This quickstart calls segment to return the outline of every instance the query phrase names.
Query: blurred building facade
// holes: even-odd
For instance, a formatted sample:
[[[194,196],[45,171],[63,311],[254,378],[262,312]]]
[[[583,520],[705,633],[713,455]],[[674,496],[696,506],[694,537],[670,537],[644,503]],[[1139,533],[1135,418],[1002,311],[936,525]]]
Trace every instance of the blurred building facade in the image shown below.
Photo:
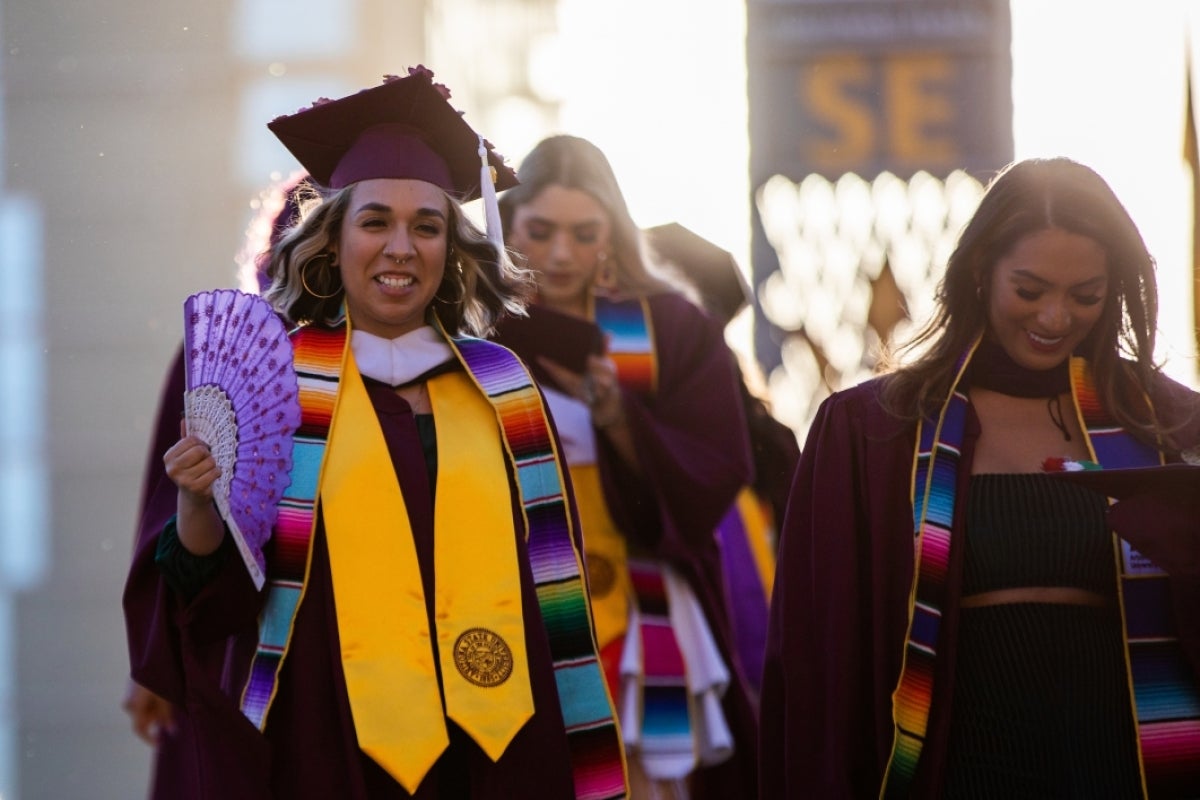
[[[3,358],[16,351],[41,353],[40,376],[0,359],[0,445],[43,449],[49,490],[46,530],[31,516],[26,580],[11,573],[13,531],[0,531],[0,791],[29,799],[142,797],[150,764],[150,750],[134,738],[119,705],[128,670],[120,605],[141,476],[159,382],[181,334],[181,300],[193,291],[236,284],[235,257],[258,190],[296,165],[264,127],[270,117],[377,82],[382,75],[424,62],[454,91],[453,102],[515,162],[548,132],[567,129],[595,140],[610,156],[639,224],[679,221],[753,266],[766,357],[783,371],[780,395],[796,402],[791,421],[799,430],[815,396],[866,374],[863,345],[900,324],[893,312],[929,299],[929,267],[945,257],[945,240],[980,191],[975,179],[956,170],[998,167],[1011,153],[1003,138],[969,159],[940,147],[948,141],[984,141],[942,114],[961,110],[956,93],[977,86],[999,93],[997,136],[1011,129],[1002,95],[1008,82],[1008,18],[1005,0],[909,3],[874,0],[654,0],[346,0],[222,0],[186,5],[120,0],[0,0],[0,249],[0,267],[28,265],[30,272],[2,273],[9,302],[0,306]],[[888,125],[880,97],[905,98],[917,91],[921,114]],[[935,21],[902,46],[893,33],[913,24],[912,7]],[[746,116],[746,84],[759,106],[791,117]],[[1052,25],[1045,51],[1058,58],[1064,41]],[[762,133],[748,169],[745,129]],[[14,252],[10,223],[24,225],[24,251]],[[1113,56],[1065,59],[1084,71]],[[1035,30],[1045,4],[1027,1]],[[1031,67],[1040,83],[1053,82],[1053,71]],[[1073,84],[1055,93],[1056,104],[1073,97]],[[6,481],[0,500],[24,489]],[[1047,128],[1071,129],[1047,112]]]

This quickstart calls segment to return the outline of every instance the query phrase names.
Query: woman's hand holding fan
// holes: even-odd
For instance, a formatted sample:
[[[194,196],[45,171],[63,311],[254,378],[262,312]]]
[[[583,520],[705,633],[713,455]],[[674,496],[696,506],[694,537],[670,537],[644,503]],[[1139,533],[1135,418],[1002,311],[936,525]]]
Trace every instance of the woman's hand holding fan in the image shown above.
[[[219,290],[192,295],[185,302],[185,421],[187,433],[205,442],[222,472],[212,487],[213,498],[222,519],[228,527],[258,589],[265,583],[264,547],[274,525],[279,500],[288,483],[292,462],[292,437],[300,423],[300,408],[291,347],[284,324],[265,300],[236,290]]]

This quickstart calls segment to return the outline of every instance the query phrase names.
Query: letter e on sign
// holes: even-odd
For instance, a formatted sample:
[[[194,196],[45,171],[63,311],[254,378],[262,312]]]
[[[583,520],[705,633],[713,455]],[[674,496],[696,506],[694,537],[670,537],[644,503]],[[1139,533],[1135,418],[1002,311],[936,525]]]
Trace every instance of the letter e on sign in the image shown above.
[[[902,166],[945,165],[950,168],[959,167],[960,151],[955,136],[959,128],[955,98],[954,73],[953,65],[947,56],[935,54],[916,54],[889,59],[885,64],[885,110],[888,128],[887,140],[892,162]]]

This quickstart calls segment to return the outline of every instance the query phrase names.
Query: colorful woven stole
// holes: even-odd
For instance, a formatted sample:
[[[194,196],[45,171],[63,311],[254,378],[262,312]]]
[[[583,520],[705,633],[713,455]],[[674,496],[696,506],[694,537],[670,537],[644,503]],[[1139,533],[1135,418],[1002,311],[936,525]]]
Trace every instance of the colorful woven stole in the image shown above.
[[[959,359],[950,396],[936,420],[925,418],[918,426],[912,488],[916,552],[908,631],[900,678],[893,694],[894,748],[880,790],[880,797],[895,798],[908,796],[926,736],[950,550],[958,474],[969,401],[960,382],[977,343]],[[1118,576],[1127,653],[1144,786],[1148,797],[1196,796],[1200,791],[1200,697],[1172,627],[1169,589],[1164,575],[1114,535],[1118,558]],[[1162,456],[1118,427],[1101,407],[1085,361],[1073,357],[1070,368],[1075,407],[1093,459],[1107,469],[1161,464]]]
[[[692,772],[698,761],[693,739],[692,704],[688,685],[685,661],[669,616],[670,611],[662,566],[654,561],[629,559],[628,568],[637,604],[638,632],[642,659],[639,752],[646,773],[657,780],[682,779]]]
[[[649,322],[650,317],[648,301],[643,298],[619,300],[597,295],[592,298],[593,321],[607,334],[607,354],[616,364],[619,382],[624,388],[649,396],[657,390],[658,368],[652,327]]]
[[[1169,577],[1121,539],[1116,539],[1118,577],[1128,670],[1135,715],[1144,788],[1147,797],[1200,797],[1200,688],[1175,631]],[[1071,370],[1077,408],[1086,431],[1093,460],[1108,468],[1158,465],[1164,463],[1161,454],[1125,433],[1102,407],[1085,361],[1072,359]]]
[[[607,336],[606,355],[615,362],[619,386],[644,397],[652,397],[657,388],[658,368],[648,304],[643,297],[618,300],[595,294],[592,299],[592,319]],[[593,570],[590,559],[596,554],[601,573],[611,570],[621,574],[625,580],[610,579],[602,582],[603,586],[630,587],[630,597],[622,597],[615,592],[602,591],[600,603],[610,607],[604,615],[616,621],[616,626],[608,625],[605,638],[611,640],[624,636],[628,619],[628,601],[638,599],[636,588],[629,585],[630,569],[624,537],[611,521],[606,508],[595,513],[602,524],[594,540],[592,528],[585,528],[585,546],[589,559],[589,571]],[[598,470],[592,475],[584,475],[584,479],[595,478],[594,491],[587,492],[587,496],[603,506],[604,500]],[[643,562],[643,570],[652,568],[648,562]],[[595,594],[592,602],[598,603]]]
[[[691,725],[688,712],[695,707],[687,688],[686,665],[670,622],[661,566],[649,560],[630,561],[628,567],[638,611],[644,678],[640,747],[647,760],[657,757],[658,764],[683,763],[685,745],[690,748]],[[719,545],[737,651],[748,676],[756,683],[762,666],[771,580],[775,571],[769,539],[771,529],[752,489],[745,486],[714,532]],[[592,311],[594,321],[607,335],[607,354],[615,363],[622,388],[649,397],[657,391],[658,365],[649,304],[645,298],[620,300],[594,295]],[[606,602],[614,606],[619,600],[610,596]],[[585,529],[585,542],[591,534],[591,528]]]
[[[290,637],[295,614],[302,600],[311,559],[311,541],[315,523],[314,508],[328,433],[335,406],[345,339],[345,329],[328,330],[309,326],[301,329],[292,336],[301,407],[301,424],[293,438],[293,465],[290,485],[279,503],[279,511],[272,535],[273,551],[268,567],[268,594],[259,621],[259,640],[242,699],[242,712],[261,730],[265,730],[266,716],[274,697],[279,673]]]
[[[571,754],[576,798],[592,800],[625,797],[626,791],[622,751],[610,700],[598,662],[588,600],[581,575],[581,560],[573,541],[571,516],[562,487],[562,469],[541,399],[524,366],[510,351],[486,341],[466,337],[449,342],[470,376],[496,410],[507,452],[514,463],[526,532],[526,542],[540,610],[554,662],[555,678]],[[242,712],[263,731],[311,564],[311,541],[316,522],[314,511],[326,441],[339,385],[339,370],[346,341],[345,328],[326,330],[310,327],[301,328],[292,338],[303,418],[296,435],[291,486],[282,502],[273,536],[275,549],[268,573],[268,597],[260,619],[259,642],[242,699]]]
[[[735,638],[734,643],[747,676],[755,687],[761,675],[766,637],[767,613],[775,567],[773,549],[770,543],[773,532],[760,500],[751,487],[744,487],[715,530],[721,550],[722,569],[727,585],[727,596]],[[647,395],[653,394],[657,384],[657,361],[648,301],[644,299],[616,300],[596,295],[593,299],[594,320],[608,335],[608,353],[617,365],[618,377],[623,387]]]
[[[958,387],[976,343],[957,363],[950,397],[936,420],[925,419],[919,424],[912,482],[914,525],[916,536],[914,580],[910,598],[909,626],[899,681],[893,695],[894,737],[892,754],[884,775],[881,797],[906,797],[923,746],[932,696],[936,650],[944,600],[957,476],[969,399]]]
[[[629,741],[636,741],[644,763],[653,760],[676,778],[686,776],[695,765],[686,665],[668,615],[669,611],[661,565],[653,561],[629,559],[616,567],[628,573],[637,610],[639,649],[641,660],[642,692],[640,714],[641,730],[630,733]],[[607,335],[607,355],[616,363],[618,380],[624,389],[648,397],[657,390],[658,368],[648,304],[644,298],[617,300],[602,296],[593,296],[593,320]],[[614,596],[608,603],[620,602]]]

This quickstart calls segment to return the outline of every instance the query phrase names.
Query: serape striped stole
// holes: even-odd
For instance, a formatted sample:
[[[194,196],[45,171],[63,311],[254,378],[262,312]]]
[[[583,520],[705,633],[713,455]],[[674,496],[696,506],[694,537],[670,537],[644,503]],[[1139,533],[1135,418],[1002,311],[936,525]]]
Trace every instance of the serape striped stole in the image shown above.
[[[542,620],[551,650],[558,694],[570,748],[576,799],[595,800],[626,797],[623,758],[612,707],[597,656],[588,599],[581,573],[582,562],[573,540],[571,513],[563,490],[562,467],[542,401],[523,364],[510,351],[491,342],[465,337],[448,340],[458,359],[497,412],[506,451],[514,466],[526,531],[526,544]],[[274,533],[274,555],[268,567],[268,594],[259,624],[259,641],[242,699],[242,711],[260,730],[264,729],[308,576],[322,463],[339,385],[339,372],[347,337],[345,326],[333,330],[307,326],[294,333],[293,346],[303,419],[296,434],[291,485],[282,501]]]
[[[1128,672],[1132,693],[1144,792],[1148,798],[1200,797],[1200,687],[1178,639],[1168,576],[1125,542],[1114,537],[1118,553],[1117,568]],[[1107,468],[1149,466],[1163,463],[1162,455],[1124,432],[1102,407],[1086,363],[1081,359],[1072,359],[1071,367],[1076,406],[1085,427],[1093,460]]]
[[[659,562],[631,558],[627,564],[638,611],[638,629],[633,635],[638,636],[642,663],[640,676],[641,708],[638,749],[646,775],[657,780],[682,779],[696,768],[697,758],[693,727],[693,705],[688,685],[685,660],[672,624],[663,567]]]
[[[734,644],[747,677],[757,691],[763,663],[768,611],[775,567],[772,544],[773,527],[762,507],[761,500],[752,488],[748,486],[742,489],[714,532],[721,550],[722,572],[727,585],[727,600],[733,625]],[[620,300],[595,295],[593,299],[594,322],[608,335],[608,355],[616,362],[619,381],[623,387],[650,397],[656,390],[658,377],[657,357],[649,304],[645,298]]]
[[[969,401],[961,379],[975,349],[974,345],[959,360],[951,393],[938,418],[922,420],[918,427],[912,486],[916,550],[908,632],[900,677],[893,695],[894,740],[892,753],[880,791],[881,798],[908,797],[926,736],[952,536],[958,474]],[[1148,798],[1200,796],[1200,694],[1175,632],[1167,576],[1113,534],[1128,669],[1144,791]],[[1162,454],[1142,443],[1118,426],[1101,407],[1086,361],[1072,357],[1070,369],[1074,405],[1092,458],[1106,469],[1162,464]]]
[[[615,299],[595,294],[592,299],[593,322],[607,334],[606,353],[616,364],[619,383],[626,388],[647,396],[653,395],[657,391],[658,379],[658,366],[648,304],[646,298]]]
[[[662,778],[661,772],[672,778],[685,777],[696,765],[686,667],[670,618],[661,564],[649,559],[628,559],[616,567],[627,573],[637,611],[638,629],[631,634],[639,639],[641,659],[640,715],[637,720],[622,720],[627,727],[640,722],[640,731],[627,731],[627,741],[636,741],[644,763],[648,761],[656,765],[651,777]],[[592,310],[594,322],[607,334],[606,355],[616,363],[618,381],[622,388],[648,398],[656,394],[658,378],[657,357],[648,304],[644,298],[617,299],[594,295]]]
[[[690,745],[691,727],[689,706],[692,702],[686,687],[686,664],[670,623],[661,565],[653,561],[630,559],[627,566],[639,615],[641,650],[644,672],[643,680],[641,748],[646,754],[682,753]],[[732,644],[755,691],[763,660],[774,560],[770,543],[771,527],[751,486],[743,487],[713,533],[720,549],[726,599],[734,635]],[[592,298],[593,321],[607,334],[607,354],[616,363],[619,383],[625,389],[650,398],[658,391],[659,368],[650,305],[646,298],[617,299],[597,295]]]
[[[936,420],[926,419],[919,422],[911,490],[913,499],[914,529],[916,533],[913,586],[909,601],[909,626],[899,680],[893,694],[893,715],[895,727],[892,754],[886,769],[881,789],[881,797],[906,797],[924,742],[933,690],[933,679],[949,558],[956,484],[968,404],[965,388],[960,389],[961,378],[974,351],[973,346],[958,362],[950,395]]]

